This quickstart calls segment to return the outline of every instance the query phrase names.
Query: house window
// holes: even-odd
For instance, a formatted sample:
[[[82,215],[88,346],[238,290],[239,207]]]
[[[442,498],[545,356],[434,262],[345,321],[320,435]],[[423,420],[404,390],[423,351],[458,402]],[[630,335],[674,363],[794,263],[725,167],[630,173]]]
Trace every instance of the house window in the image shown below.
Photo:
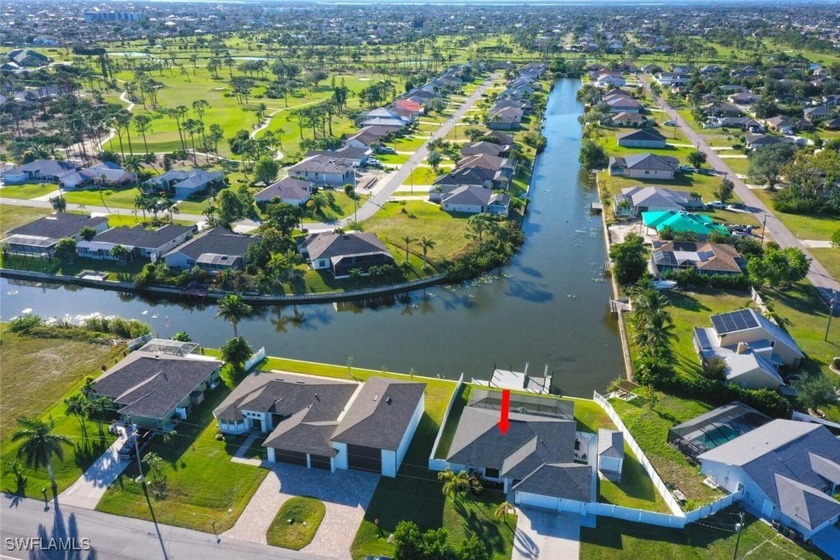
[[[485,477],[490,478],[498,479],[500,474],[499,469],[491,468],[485,468]]]

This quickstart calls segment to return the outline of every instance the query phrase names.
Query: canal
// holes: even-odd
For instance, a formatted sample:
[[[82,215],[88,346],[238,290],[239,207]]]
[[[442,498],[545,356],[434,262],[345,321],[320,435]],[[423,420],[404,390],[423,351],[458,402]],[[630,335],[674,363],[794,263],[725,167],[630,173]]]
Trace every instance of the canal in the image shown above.
[[[330,304],[264,307],[237,327],[255,349],[264,346],[270,355],[372,368],[455,378],[458,374],[486,378],[495,366],[520,370],[529,361],[531,374],[541,375],[546,365],[553,376],[553,391],[587,398],[624,372],[615,318],[609,316],[610,285],[601,272],[606,257],[600,218],[589,213],[589,203],[598,199],[593,180],[579,168],[578,157],[582,130],[577,120],[583,109],[575,98],[579,80],[559,80],[549,97],[544,132],[549,144],[535,166],[529,211],[524,224],[527,240],[512,264],[499,275],[452,288],[438,287],[412,294],[389,305],[363,308],[353,304]],[[26,310],[45,317],[72,317],[96,312],[147,321],[159,335],[168,337],[182,329],[203,346],[218,347],[233,335],[230,325],[214,319],[215,305],[193,307],[166,300],[155,301],[114,292],[68,286],[34,286],[4,278],[0,287],[0,312],[5,320]]]

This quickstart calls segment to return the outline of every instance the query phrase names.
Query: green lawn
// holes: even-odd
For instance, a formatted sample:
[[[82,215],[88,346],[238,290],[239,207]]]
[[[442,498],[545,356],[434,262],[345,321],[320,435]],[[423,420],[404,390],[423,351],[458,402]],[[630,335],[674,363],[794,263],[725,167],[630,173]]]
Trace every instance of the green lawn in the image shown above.
[[[289,499],[281,506],[269,528],[266,535],[268,544],[274,546],[295,550],[300,550],[311,542],[317,531],[326,512],[323,502],[314,498],[297,496]]]
[[[416,167],[412,172],[409,177],[404,180],[404,185],[432,185],[439,175],[430,167]],[[444,172],[441,169],[441,174]]]
[[[835,216],[816,214],[794,214],[775,211],[773,204],[774,193],[764,190],[754,190],[753,192],[774,212],[776,216],[798,239],[823,240],[829,240],[832,234],[840,228],[840,220]]]
[[[324,208],[315,214],[308,205],[303,222],[330,222],[338,220],[348,216],[352,216],[356,207],[357,203],[360,208],[369,197],[368,195],[361,195],[355,200],[347,195],[343,190],[337,189],[332,191],[336,202],[332,205]]]
[[[36,219],[50,214],[51,210],[40,208],[34,208],[8,205],[0,203],[0,231],[5,232],[16,228],[26,224]]]
[[[19,185],[7,185],[0,189],[0,197],[24,199],[32,199],[52,193],[58,190],[59,186],[54,184],[36,183],[26,183]]]
[[[840,321],[835,317],[831,324],[830,332],[826,333],[828,322],[827,307],[807,282],[801,282],[791,287],[777,290],[765,288],[760,291],[765,302],[784,328],[789,332],[806,355],[801,367],[811,373],[820,373],[836,381],[838,376],[829,369],[830,360],[835,356],[840,356]],[[840,406],[823,407],[829,418],[836,422],[840,422]]]
[[[71,262],[64,261],[56,258],[52,259],[38,258],[12,255],[0,256],[0,267],[21,270],[25,270],[72,276],[76,276],[85,271],[109,272],[108,281],[130,281],[142,268],[148,261],[148,259],[142,259],[126,264],[122,264],[113,260],[102,260],[77,257]]]
[[[67,191],[64,196],[68,203],[77,204],[83,204],[87,206],[105,206],[118,208],[135,209],[134,203],[135,197],[141,193],[135,186],[123,189],[115,189],[107,188],[101,191],[95,188],[87,189],[78,189],[71,191]]]
[[[467,219],[442,211],[438,205],[423,201],[406,201],[404,205],[402,202],[388,202],[371,218],[363,223],[365,231],[375,232],[383,241],[393,246],[392,253],[397,260],[403,261],[405,252],[405,244],[401,239],[407,235],[415,239],[419,239],[425,236],[435,241],[436,246],[427,252],[430,261],[434,261],[451,258],[464,250],[470,242],[466,237]],[[422,248],[415,242],[410,245],[410,252],[422,261]]]
[[[702,521],[688,526],[683,530],[673,529],[600,517],[596,528],[581,528],[581,558],[588,560],[649,559],[664,560],[728,560],[733,558],[738,537],[734,528],[738,518],[736,509],[729,508]],[[800,559],[815,560],[824,557],[806,550],[780,535],[776,530],[751,515],[746,513],[744,526],[738,545],[737,558],[760,558],[764,560],[775,560]]]
[[[211,522],[215,521],[215,531],[222,532],[233,526],[268,471],[264,469],[229,461],[232,451],[225,442],[216,440],[217,427],[211,411],[231,392],[223,384],[214,390],[207,392],[203,403],[194,408],[187,421],[177,424],[177,434],[169,444],[158,437],[146,448],[146,452],[155,452],[165,460],[165,472],[168,477],[168,494],[164,499],[151,502],[157,522],[208,532],[214,531]],[[136,471],[130,467],[108,490],[97,506],[99,511],[143,519],[152,519],[150,509],[139,483],[134,480]]]
[[[840,250],[837,248],[810,248],[809,251],[828,271],[835,279],[840,279]]]
[[[46,419],[51,417],[56,421],[53,433],[70,437],[72,444],[63,446],[64,460],[53,460],[59,492],[70,486],[114,439],[105,430],[105,438],[100,440],[95,422],[89,419],[85,422],[87,437],[83,434],[81,425],[76,417],[67,417],[63,400],[78,392],[85,378],[97,375],[103,365],[110,366],[122,357],[124,346],[108,346],[64,339],[43,339],[9,332],[6,324],[0,324],[0,361],[3,365],[3,373],[0,377],[0,392],[3,396],[0,432],[3,490],[15,491],[15,478],[5,467],[15,459],[20,443],[10,443],[10,435],[18,429],[14,419],[20,416],[36,416]],[[33,470],[27,467],[25,475],[29,480],[26,495],[40,498],[40,488],[50,486],[46,469]]]

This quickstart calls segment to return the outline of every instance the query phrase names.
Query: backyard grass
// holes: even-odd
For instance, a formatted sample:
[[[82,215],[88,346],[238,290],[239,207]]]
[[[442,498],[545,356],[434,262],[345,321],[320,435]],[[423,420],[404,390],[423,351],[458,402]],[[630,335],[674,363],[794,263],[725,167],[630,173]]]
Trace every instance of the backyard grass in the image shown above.
[[[796,214],[781,212],[774,209],[773,200],[775,194],[766,190],[754,190],[753,192],[772,210],[777,218],[800,240],[808,239],[813,240],[829,240],[832,234],[840,228],[840,219],[836,216],[832,216],[821,214]]]
[[[653,411],[638,398],[630,402],[614,399],[611,403],[649,460],[665,483],[673,488],[679,488],[688,499],[684,507],[689,511],[703,504],[709,503],[723,496],[717,491],[713,490],[702,483],[699,467],[692,466],[681,453],[667,444],[667,433],[670,428],[706,412],[713,408],[699,401],[678,398],[663,394]]]
[[[32,199],[52,193],[59,189],[58,185],[41,183],[28,183],[19,185],[7,185],[0,189],[0,197],[24,199]]]
[[[589,560],[615,560],[629,558],[667,560],[728,560],[733,557],[738,537],[735,531],[735,524],[738,520],[737,511],[731,507],[697,523],[689,525],[683,530],[673,529],[600,517],[596,528],[581,527],[581,542],[580,557]],[[806,550],[782,536],[774,529],[750,514],[746,514],[738,548],[738,558],[760,558],[764,560],[775,560],[800,559],[815,560],[824,557]]]
[[[303,222],[332,222],[348,216],[352,216],[357,204],[360,208],[369,197],[368,195],[359,195],[355,200],[349,196],[342,190],[331,190],[334,196],[335,202],[331,206],[323,208],[317,213],[313,213],[310,207],[307,207],[305,216]]]
[[[50,214],[51,210],[40,208],[13,206],[0,203],[0,231],[5,232],[16,228],[26,224],[36,219]]]
[[[231,462],[229,449],[224,442],[215,440],[217,428],[212,412],[231,391],[223,384],[212,390],[208,390],[203,403],[195,407],[187,420],[179,423],[176,428],[177,433],[169,444],[156,437],[145,451],[158,453],[165,461],[164,471],[168,478],[168,492],[164,499],[152,499],[151,503],[157,522],[208,532],[214,531],[211,522],[215,521],[215,531],[222,532],[233,526],[268,471],[248,465]],[[152,516],[141,485],[133,479],[137,470],[130,468],[109,487],[96,509],[108,513],[150,520]]]
[[[267,542],[270,545],[295,550],[300,550],[312,541],[321,523],[326,512],[323,502],[314,498],[297,496],[289,499],[281,506],[266,534]]]
[[[52,418],[55,422],[53,433],[69,437],[72,443],[63,446],[64,460],[54,459],[52,463],[60,493],[72,484],[114,439],[106,430],[100,436],[95,421],[85,420],[86,438],[78,418],[66,416],[64,400],[79,391],[86,376],[97,375],[102,365],[110,366],[123,356],[124,346],[109,346],[62,339],[43,339],[9,332],[7,324],[0,324],[0,362],[3,372],[0,376],[0,392],[3,396],[0,406],[0,442],[1,446],[0,461],[4,467],[14,460],[21,443],[9,442],[10,435],[18,428],[15,419],[20,416],[37,417],[46,420]],[[51,486],[46,469],[33,470],[27,467],[25,473],[29,483],[22,494],[40,498],[39,488]],[[14,475],[5,468],[2,471],[2,489],[14,493],[17,489]]]
[[[86,271],[109,272],[108,281],[131,281],[134,276],[139,273],[145,264],[150,262],[146,259],[140,259],[129,263],[123,264],[113,260],[104,260],[76,257],[70,262],[56,258],[49,259],[12,255],[0,255],[0,268],[23,270],[70,276],[77,276]]]

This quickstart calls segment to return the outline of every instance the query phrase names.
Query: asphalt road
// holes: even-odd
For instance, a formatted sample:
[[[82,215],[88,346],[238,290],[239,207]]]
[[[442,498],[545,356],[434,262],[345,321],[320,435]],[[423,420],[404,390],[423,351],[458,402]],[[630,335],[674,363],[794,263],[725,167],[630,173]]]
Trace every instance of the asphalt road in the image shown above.
[[[326,558],[294,551],[226,538],[217,539],[213,534],[190,530],[78,508],[50,503],[49,510],[45,511],[44,502],[33,498],[18,501],[6,494],[0,512],[0,558],[54,559],[77,558],[81,560],[91,559],[152,560],[157,558],[171,560],[200,558],[204,560],[259,560],[273,558],[293,560],[326,560]],[[81,550],[75,553],[45,547],[58,546],[58,541],[50,542],[50,538],[61,539]],[[26,541],[40,537],[40,541]]]
[[[445,137],[450,132],[493,82],[497,75],[493,73],[481,87],[468,97],[450,118],[431,134],[431,138],[418,149],[414,153],[398,170],[385,180],[385,184],[359,208],[355,214],[332,223],[311,223],[306,225],[307,229],[312,232],[331,230],[346,226],[355,219],[361,222],[371,217],[390,199],[393,194],[409,177],[416,167],[424,161],[428,154],[428,144],[436,139]]]
[[[677,112],[659,97],[659,107],[675,122],[690,141],[701,151],[707,155],[707,163],[720,174],[725,174],[733,182],[735,191],[753,215],[757,217],[758,221],[765,224],[765,233],[782,247],[796,247],[812,260],[807,277],[828,306],[833,299],[834,314],[840,314],[840,284],[813,256],[801,242],[749,188],[708,145],[703,136],[694,131]],[[650,83],[648,79],[643,79],[646,89],[650,94]]]

